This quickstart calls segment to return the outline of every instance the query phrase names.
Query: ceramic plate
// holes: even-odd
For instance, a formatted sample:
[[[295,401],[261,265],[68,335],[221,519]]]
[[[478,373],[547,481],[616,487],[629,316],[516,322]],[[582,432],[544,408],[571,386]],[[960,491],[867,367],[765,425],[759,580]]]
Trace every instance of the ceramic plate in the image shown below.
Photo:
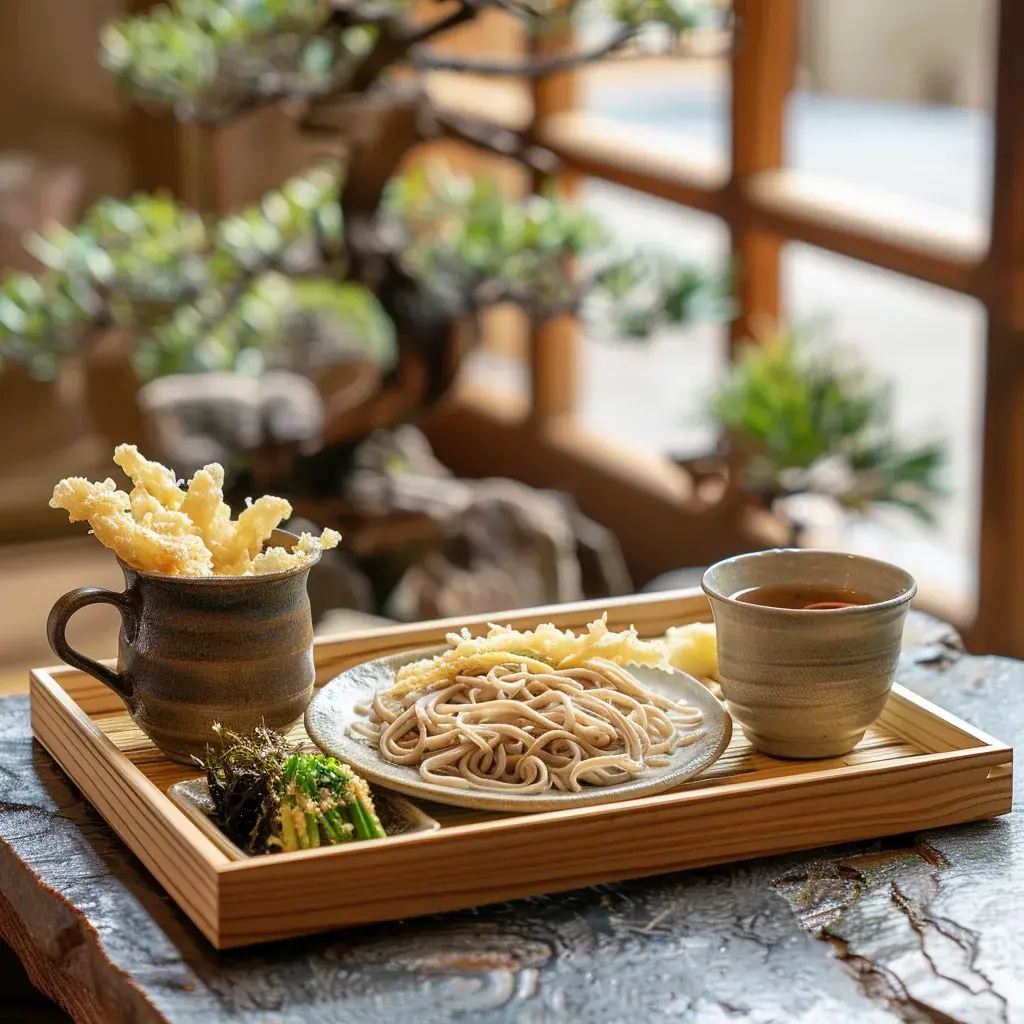
[[[247,859],[252,856],[241,849],[214,824],[210,817],[213,805],[205,777],[176,783],[168,791],[168,796],[225,854],[233,859]],[[434,831],[440,828],[440,824],[420,809],[396,794],[372,786],[374,805],[382,825],[388,837]]]
[[[552,792],[526,795],[502,794],[491,791],[454,789],[423,781],[416,767],[391,764],[383,759],[372,741],[350,734],[349,725],[359,717],[355,706],[369,704],[374,692],[391,687],[397,670],[407,663],[438,653],[447,648],[437,647],[394,655],[358,665],[333,679],[315,694],[304,717],[307,733],[322,750],[339,758],[370,781],[407,795],[442,803],[479,809],[512,812],[535,812],[604,803],[660,793],[698,775],[716,761],[728,745],[733,728],[729,713],[704,685],[686,674],[630,665],[629,670],[649,688],[700,709],[703,714],[703,735],[693,744],[677,749],[668,765],[627,782],[607,787],[586,787],[579,793]]]

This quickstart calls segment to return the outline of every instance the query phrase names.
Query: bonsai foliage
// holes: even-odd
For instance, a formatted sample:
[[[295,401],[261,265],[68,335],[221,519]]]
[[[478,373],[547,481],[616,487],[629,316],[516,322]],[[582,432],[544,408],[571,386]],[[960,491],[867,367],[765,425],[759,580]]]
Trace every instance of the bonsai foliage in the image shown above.
[[[436,19],[414,19],[409,0],[174,0],[142,15],[108,25],[102,37],[103,62],[137,98],[172,105],[180,119],[220,122],[263,104],[292,99],[316,99],[365,92],[399,64],[419,70],[443,70],[535,79],[606,57],[656,32],[655,46],[669,50],[682,35],[715,13],[716,4],[698,0],[612,0],[604,2],[537,0],[438,0]],[[500,11],[519,22],[532,37],[563,32],[578,17],[596,14],[608,24],[606,38],[590,48],[519,60],[481,60],[443,55],[433,48],[436,41],[458,26],[476,19],[483,11]]]
[[[646,338],[658,326],[686,321],[696,314],[717,315],[726,307],[725,282],[652,253],[623,252],[613,241],[596,218],[562,201],[549,190],[517,203],[507,203],[495,181],[454,174],[442,165],[432,163],[394,180],[386,193],[383,208],[384,224],[401,239],[403,265],[429,290],[441,298],[464,299],[472,312],[509,301],[542,318],[565,313],[579,315],[588,304],[605,306],[618,334]]]
[[[329,338],[342,322],[359,325],[358,342],[383,362],[393,357],[393,330],[371,294],[362,288],[313,276],[322,263],[322,250],[340,241],[336,173],[318,167],[264,197],[262,204],[212,223],[165,195],[136,194],[126,201],[103,199],[93,204],[74,231],[57,225],[27,240],[28,249],[48,268],[42,275],[12,274],[0,285],[0,352],[28,363],[40,377],[53,372],[58,355],[76,346],[84,327],[129,329],[136,335],[135,362],[142,379],[176,372],[229,369],[258,372],[267,358],[310,317],[322,320],[320,333]]]
[[[407,388],[409,361],[426,364],[419,387],[380,411],[384,421],[443,392],[453,373],[448,342],[454,324],[498,303],[516,303],[537,320],[602,302],[623,333],[636,336],[691,316],[707,290],[705,277],[668,260],[618,251],[595,221],[550,193],[510,200],[493,184],[421,166],[399,177],[398,167],[419,144],[448,136],[515,160],[545,177],[558,170],[556,158],[522,133],[435,105],[428,90],[429,72],[441,71],[533,80],[612,55],[670,51],[700,22],[723,16],[714,4],[685,0],[584,0],[439,0],[435,12],[415,18],[408,0],[178,0],[105,27],[100,56],[133,101],[171,108],[180,120],[223,124],[266,104],[283,104],[303,130],[341,141],[341,160],[320,164],[265,195],[261,203],[218,220],[159,194],[94,203],[76,229],[53,226],[28,244],[47,269],[41,276],[11,275],[0,286],[0,355],[28,363],[38,375],[52,373],[60,356],[97,330],[129,330],[140,377],[217,368],[258,373],[265,365],[293,361],[297,341],[350,352],[390,368],[397,388]],[[523,29],[529,55],[511,59],[479,59],[443,54],[434,45],[454,28],[495,10]],[[575,49],[565,29],[581,17],[596,18],[604,38]]]
[[[945,445],[934,443],[908,448],[897,442],[891,421],[890,392],[861,365],[841,364],[834,349],[811,347],[794,333],[782,333],[760,344],[751,344],[732,370],[729,380],[713,401],[712,410],[719,423],[751,454],[748,487],[771,498],[805,492],[825,493],[850,510],[865,511],[874,503],[901,506],[926,522],[933,523],[935,502],[944,494],[939,479],[945,460]]]

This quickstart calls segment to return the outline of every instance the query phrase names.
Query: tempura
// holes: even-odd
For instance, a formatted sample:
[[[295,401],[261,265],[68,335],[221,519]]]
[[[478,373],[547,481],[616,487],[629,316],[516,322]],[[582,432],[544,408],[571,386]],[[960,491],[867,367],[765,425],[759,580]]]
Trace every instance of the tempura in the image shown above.
[[[115,450],[114,461],[135,484],[130,493],[120,490],[111,479],[95,483],[79,477],[65,478],[56,485],[49,506],[66,510],[72,522],[87,520],[95,536],[126,563],[142,571],[187,577],[250,575],[290,570],[312,561],[319,552],[337,546],[341,535],[327,528],[318,539],[305,532],[290,551],[283,547],[263,548],[278,525],[292,514],[288,500],[266,495],[247,505],[236,521],[223,498],[224,469],[217,463],[210,464],[197,472],[183,490],[170,468],[144,458],[135,446],[121,444]]]

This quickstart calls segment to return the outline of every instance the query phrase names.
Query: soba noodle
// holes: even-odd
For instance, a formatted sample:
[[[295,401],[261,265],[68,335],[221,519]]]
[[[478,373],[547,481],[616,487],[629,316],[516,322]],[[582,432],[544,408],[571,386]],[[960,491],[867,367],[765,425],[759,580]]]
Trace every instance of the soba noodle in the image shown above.
[[[702,712],[652,692],[621,667],[606,659],[594,658],[572,667],[540,670],[514,662],[495,665],[482,674],[459,674],[404,693],[376,693],[371,706],[361,709],[366,718],[352,725],[353,732],[375,741],[383,758],[395,764],[417,766],[423,780],[440,786],[535,794],[552,790],[579,792],[584,784],[603,787],[624,782],[652,768],[664,767],[675,749],[697,741]]]

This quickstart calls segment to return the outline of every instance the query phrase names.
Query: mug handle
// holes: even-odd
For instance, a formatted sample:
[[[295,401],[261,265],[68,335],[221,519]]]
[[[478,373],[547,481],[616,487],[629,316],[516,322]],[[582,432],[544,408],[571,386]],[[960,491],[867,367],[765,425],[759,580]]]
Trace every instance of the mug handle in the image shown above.
[[[135,620],[135,610],[128,594],[111,591],[97,587],[82,587],[71,591],[59,598],[50,611],[47,624],[47,635],[50,647],[56,655],[68,664],[96,678],[112,689],[130,706],[133,698],[133,681],[130,674],[112,669],[82,654],[71,647],[66,638],[67,624],[73,614],[85,606],[100,603],[113,604],[121,614],[123,632],[127,638],[134,634]]]

